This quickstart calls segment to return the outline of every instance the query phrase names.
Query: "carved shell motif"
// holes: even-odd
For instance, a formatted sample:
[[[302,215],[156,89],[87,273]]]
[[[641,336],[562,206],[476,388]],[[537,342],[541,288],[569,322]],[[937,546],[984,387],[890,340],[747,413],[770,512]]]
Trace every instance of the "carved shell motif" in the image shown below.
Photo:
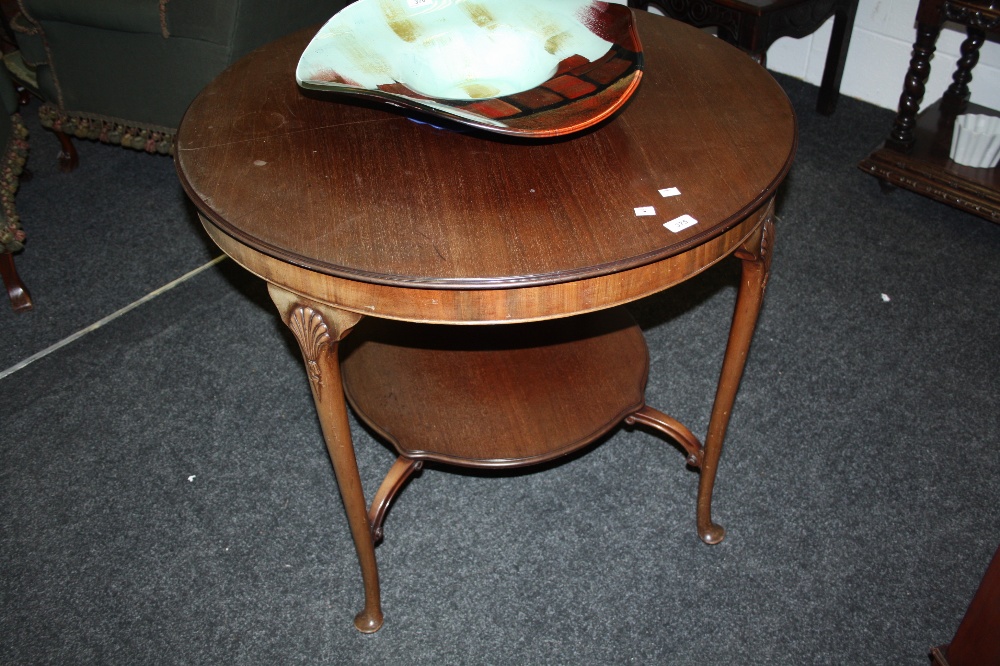
[[[305,360],[310,381],[318,386],[322,384],[321,370],[318,360],[324,346],[330,345],[331,340],[328,327],[321,314],[308,307],[296,307],[290,315],[288,325],[298,341]]]

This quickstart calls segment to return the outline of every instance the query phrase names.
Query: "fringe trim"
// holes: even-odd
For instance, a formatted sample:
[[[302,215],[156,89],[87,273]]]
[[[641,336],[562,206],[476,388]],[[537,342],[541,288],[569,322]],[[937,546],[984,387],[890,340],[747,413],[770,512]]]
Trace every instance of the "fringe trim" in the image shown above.
[[[27,159],[28,149],[28,132],[19,113],[11,115],[12,135],[0,162],[0,211],[5,219],[0,220],[0,250],[12,252],[22,249],[25,238],[14,204],[14,195],[18,187],[19,179]]]
[[[31,36],[36,36],[42,34],[42,30],[37,24],[33,23],[27,26],[24,21],[28,20],[24,13],[18,11],[9,21],[9,27],[15,32]]]
[[[26,34],[36,35],[41,39],[46,57],[47,63],[34,63],[32,66],[39,66],[46,64],[49,66],[53,85],[56,91],[57,101],[60,106],[64,106],[64,98],[49,42],[39,22],[31,16],[24,4],[25,0],[18,0],[18,6],[21,14],[33,27],[31,32],[27,32]]]
[[[119,119],[100,116],[95,114],[64,113],[51,104],[45,103],[39,109],[39,120],[43,127],[82,139],[96,140],[101,142],[164,155],[174,155],[176,134],[174,129],[150,125],[143,127]]]
[[[166,6],[169,0],[159,0],[159,12],[161,32],[162,37],[166,39],[170,37],[169,29],[167,23]]]

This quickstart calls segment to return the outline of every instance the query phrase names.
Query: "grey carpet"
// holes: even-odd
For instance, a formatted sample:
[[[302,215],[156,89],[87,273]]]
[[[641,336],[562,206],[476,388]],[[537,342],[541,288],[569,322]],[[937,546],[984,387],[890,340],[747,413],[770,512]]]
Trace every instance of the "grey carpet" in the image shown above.
[[[800,152],[780,199],[774,271],[721,464],[714,513],[729,532],[722,545],[704,546],[693,530],[696,477],[676,448],[643,430],[618,429],[589,452],[537,473],[471,474],[429,468],[403,491],[386,521],[386,541],[378,548],[386,624],[375,636],[360,636],[350,623],[362,600],[357,563],[295,345],[276,319],[262,285],[227,260],[0,381],[0,663],[7,664],[438,664],[926,664],[928,647],[949,641],[1000,539],[1000,421],[997,405],[1000,227],[904,191],[887,196],[854,165],[885,133],[892,114],[846,98],[831,119],[814,114],[815,87],[781,77],[800,117]],[[23,184],[17,200],[31,243],[16,261],[37,302],[34,312],[18,316],[0,306],[0,372],[204,263],[216,253],[202,234],[167,160],[83,142],[80,171],[67,176],[54,171],[55,141],[32,122],[32,180]],[[685,285],[631,306],[648,336],[652,361],[648,400],[704,433],[735,291],[736,264],[728,261]],[[355,423],[359,461],[369,498],[393,459],[390,451]]]

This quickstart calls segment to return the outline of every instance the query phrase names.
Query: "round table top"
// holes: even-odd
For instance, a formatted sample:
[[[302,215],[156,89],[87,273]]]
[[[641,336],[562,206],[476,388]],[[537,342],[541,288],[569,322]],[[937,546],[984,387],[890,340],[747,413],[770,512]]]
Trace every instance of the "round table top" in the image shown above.
[[[241,243],[278,260],[337,277],[379,285],[440,289],[493,289],[557,284],[610,274],[657,262],[695,247],[733,227],[770,198],[790,167],[796,144],[795,118],[788,99],[770,75],[742,52],[705,33],[672,20],[637,11],[636,17],[645,60],[642,82],[621,113],[593,130],[561,139],[517,140],[485,132],[456,132],[414,122],[390,107],[358,103],[343,96],[303,93],[295,83],[295,64],[316,29],[298,32],[251,53],[224,72],[197,97],[185,115],[178,134],[177,169],[187,193],[211,223]],[[684,214],[698,222],[677,232],[663,225]],[[660,189],[677,188],[681,194],[664,198]],[[655,215],[638,216],[640,207],[654,207]]]

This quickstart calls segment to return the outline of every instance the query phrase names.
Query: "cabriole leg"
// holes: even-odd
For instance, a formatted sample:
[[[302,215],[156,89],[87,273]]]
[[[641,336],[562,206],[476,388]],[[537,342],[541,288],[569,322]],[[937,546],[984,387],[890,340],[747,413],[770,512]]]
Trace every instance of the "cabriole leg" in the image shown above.
[[[384,621],[380,605],[380,589],[374,548],[364,495],[351,436],[338,359],[338,344],[360,319],[361,315],[309,301],[274,285],[269,285],[269,291],[286,325],[291,329],[300,346],[327,447],[334,469],[358,556],[364,586],[365,604],[354,620],[355,628],[366,633],[376,632]]]
[[[60,151],[58,155],[58,162],[60,171],[65,172],[70,172],[74,170],[78,167],[79,161],[78,153],[72,140],[68,135],[61,131],[53,130],[60,143]]]
[[[17,271],[13,256],[10,252],[0,252],[0,274],[11,304],[15,312],[23,312],[32,309],[33,305],[31,297]]]
[[[726,531],[712,521],[711,506],[714,484],[723,443],[762,302],[768,276],[774,239],[772,209],[767,214],[759,230],[735,252],[742,263],[742,271],[733,318],[719,382],[711,415],[700,474],[697,504],[697,530],[702,540],[709,544],[720,543]]]

